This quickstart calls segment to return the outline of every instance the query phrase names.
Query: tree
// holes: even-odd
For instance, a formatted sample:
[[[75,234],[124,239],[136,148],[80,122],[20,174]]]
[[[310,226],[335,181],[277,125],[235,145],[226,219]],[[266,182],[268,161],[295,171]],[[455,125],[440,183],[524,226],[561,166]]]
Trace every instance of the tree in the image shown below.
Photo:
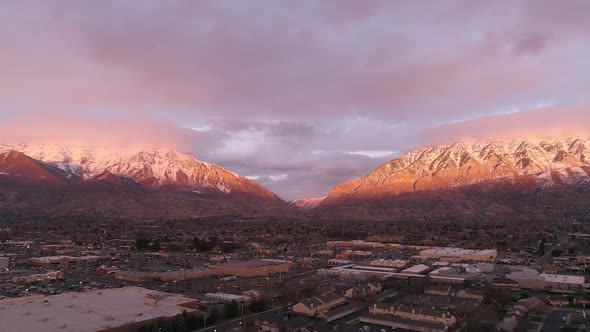
[[[546,254],[545,253],[545,243],[542,241],[541,240],[539,247],[539,253],[542,255]]]
[[[254,301],[251,303],[249,308],[251,312],[256,313],[261,312],[267,309],[266,301],[263,299],[260,300]]]
[[[234,300],[230,301],[232,302],[225,303],[224,307],[225,315],[226,318],[233,318],[238,316],[239,312],[239,304]]]
[[[177,314],[175,317],[173,325],[173,331],[176,332],[187,332],[188,330],[187,326],[187,322],[184,316],[180,314]]]
[[[150,247],[150,250],[154,251],[158,251],[160,248],[160,242],[157,238],[152,244]]]
[[[135,246],[138,251],[140,251],[148,248],[149,242],[150,242],[149,239],[143,238],[137,238],[135,242]]]

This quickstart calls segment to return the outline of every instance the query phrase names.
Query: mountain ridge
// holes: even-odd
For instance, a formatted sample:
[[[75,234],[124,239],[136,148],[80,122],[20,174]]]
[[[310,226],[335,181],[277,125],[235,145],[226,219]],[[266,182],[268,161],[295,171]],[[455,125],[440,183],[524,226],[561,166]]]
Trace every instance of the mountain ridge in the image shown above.
[[[590,139],[583,137],[552,139],[535,138],[527,139],[495,139],[461,140],[451,144],[437,145],[411,151],[399,157],[386,162],[364,177],[349,180],[334,187],[326,198],[319,205],[337,205],[349,201],[386,198],[410,192],[447,189],[500,180],[517,182],[524,178],[532,179],[536,188],[542,188],[561,184],[576,185],[588,185],[590,181]]]
[[[198,160],[192,154],[179,152],[169,148],[127,148],[123,149],[101,148],[86,145],[72,146],[57,144],[21,144],[17,145],[0,145],[0,152],[15,151],[22,153],[37,161],[61,170],[71,177],[78,177],[84,181],[88,181],[107,172],[113,175],[126,177],[145,188],[173,188],[190,191],[195,193],[210,192],[218,192],[250,195],[267,200],[280,200],[276,195],[254,181],[214,164]]]

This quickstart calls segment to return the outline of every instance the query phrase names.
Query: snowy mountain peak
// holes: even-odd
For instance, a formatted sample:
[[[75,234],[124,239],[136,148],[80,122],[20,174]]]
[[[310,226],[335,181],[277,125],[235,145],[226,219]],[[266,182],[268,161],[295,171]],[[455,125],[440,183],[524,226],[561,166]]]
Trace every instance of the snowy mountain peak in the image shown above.
[[[319,198],[310,198],[298,199],[290,201],[289,204],[293,205],[304,210],[309,210],[313,209],[319,205],[325,198],[326,197],[323,197]]]
[[[584,137],[572,137],[574,138],[554,139],[537,138],[527,139],[495,139],[463,140],[450,144],[428,147],[410,152],[384,164],[365,177],[351,180],[335,187],[324,202],[328,203],[345,199],[358,199],[396,195],[407,192],[450,188],[503,179],[515,179],[526,177],[533,179],[537,186],[541,187],[558,184],[587,184],[590,178],[590,138]]]
[[[109,173],[118,176],[125,176],[137,183],[149,187],[171,187],[191,189],[199,192],[211,191],[243,193],[276,200],[276,196],[255,182],[238,175],[219,166],[198,160],[192,154],[180,152],[169,148],[157,148],[153,147],[116,149],[87,146],[66,146],[58,144],[20,144],[18,145],[1,145],[0,150],[15,150],[43,163],[54,166],[68,173],[86,180]]]

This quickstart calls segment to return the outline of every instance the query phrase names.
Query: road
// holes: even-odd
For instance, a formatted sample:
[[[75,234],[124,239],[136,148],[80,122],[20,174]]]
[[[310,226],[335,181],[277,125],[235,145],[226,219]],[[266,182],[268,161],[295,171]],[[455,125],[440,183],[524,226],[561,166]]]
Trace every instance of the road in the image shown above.
[[[550,312],[544,320],[542,324],[539,329],[539,331],[546,332],[560,332],[562,327],[566,323],[563,321],[563,317],[568,315],[568,314],[576,312],[576,310],[566,309],[558,309]]]

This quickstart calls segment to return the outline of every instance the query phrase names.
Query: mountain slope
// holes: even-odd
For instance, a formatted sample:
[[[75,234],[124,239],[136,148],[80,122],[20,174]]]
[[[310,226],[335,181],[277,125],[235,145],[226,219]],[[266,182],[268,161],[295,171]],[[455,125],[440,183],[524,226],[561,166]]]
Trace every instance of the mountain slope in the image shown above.
[[[4,181],[9,179],[7,178],[17,178],[22,181],[52,184],[61,184],[65,183],[67,179],[71,178],[66,172],[54,167],[35,160],[20,152],[12,150],[8,150],[4,151],[0,151],[0,175]]]
[[[323,197],[319,198],[310,198],[298,199],[290,201],[289,204],[290,204],[304,210],[309,210],[313,209],[319,205],[324,199],[326,197]]]
[[[34,159],[60,169],[69,174],[88,180],[95,178],[101,175],[111,174],[120,177],[125,177],[136,183],[148,188],[162,188],[188,190],[196,193],[215,192],[242,194],[268,200],[278,200],[277,196],[255,182],[214,164],[200,161],[190,154],[184,153],[169,149],[150,148],[140,149],[113,149],[97,148],[89,146],[67,146],[52,144],[22,144],[13,146],[2,146],[0,150],[13,150],[21,152]]]
[[[414,151],[384,164],[365,177],[351,180],[335,187],[320,205],[323,206],[386,198],[406,193],[457,188],[478,184],[503,182],[515,185],[523,185],[531,189],[541,189],[559,185],[578,186],[587,186],[590,182],[590,138],[570,138],[568,139],[537,139],[505,140],[487,139],[475,141],[461,141],[454,144],[430,147]]]
[[[75,216],[90,220],[98,218],[121,218],[125,219],[150,218],[170,219],[236,215],[252,217],[298,214],[297,210],[257,183],[216,165],[200,161],[191,155],[168,149],[101,149],[90,147],[75,147],[55,145],[20,145],[16,146],[0,146],[0,218],[67,218]]]

